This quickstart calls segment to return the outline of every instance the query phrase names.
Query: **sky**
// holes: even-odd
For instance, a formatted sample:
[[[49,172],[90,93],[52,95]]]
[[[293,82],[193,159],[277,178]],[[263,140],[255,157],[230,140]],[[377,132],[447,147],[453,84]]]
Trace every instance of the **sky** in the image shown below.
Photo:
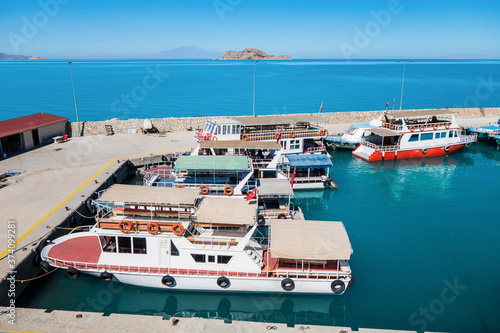
[[[122,57],[153,54],[183,46],[196,46],[211,51],[243,50],[248,47],[254,47],[273,55],[289,55],[295,58],[349,58],[438,58],[461,54],[485,56],[500,58],[500,1],[471,0],[350,0],[283,1],[279,0],[176,0],[122,1],[108,0],[43,0],[36,1],[0,0],[0,52],[53,58]]]

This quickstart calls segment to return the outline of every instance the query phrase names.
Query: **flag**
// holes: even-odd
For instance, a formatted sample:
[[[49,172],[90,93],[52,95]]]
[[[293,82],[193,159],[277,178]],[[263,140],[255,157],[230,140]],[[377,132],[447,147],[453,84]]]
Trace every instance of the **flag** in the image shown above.
[[[393,107],[395,104],[395,97],[393,101]]]
[[[386,109],[387,110],[389,102],[388,101],[387,99],[386,106],[385,105]]]
[[[278,134],[276,138],[277,138],[277,143],[279,143],[280,137],[281,139],[283,127],[282,126],[279,134]]]
[[[448,110],[448,104],[446,107],[446,110]]]
[[[295,166],[294,171],[292,178],[291,184],[292,190],[293,188],[294,180],[295,178],[297,166],[296,168]]]
[[[319,111],[320,113],[323,109],[323,101],[322,101]]]
[[[256,197],[257,191],[257,189],[254,189],[254,190],[247,194],[246,199],[246,201],[248,201]]]

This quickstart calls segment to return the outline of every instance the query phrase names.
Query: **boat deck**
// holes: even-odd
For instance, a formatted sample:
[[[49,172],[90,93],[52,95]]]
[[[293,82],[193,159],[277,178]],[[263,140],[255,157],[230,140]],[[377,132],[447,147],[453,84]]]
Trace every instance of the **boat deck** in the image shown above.
[[[82,237],[79,237],[67,240],[59,244],[54,245],[50,250],[48,256],[54,258],[58,258],[58,260],[77,262],[97,263],[100,257],[101,251],[101,247],[97,236],[86,236]]]

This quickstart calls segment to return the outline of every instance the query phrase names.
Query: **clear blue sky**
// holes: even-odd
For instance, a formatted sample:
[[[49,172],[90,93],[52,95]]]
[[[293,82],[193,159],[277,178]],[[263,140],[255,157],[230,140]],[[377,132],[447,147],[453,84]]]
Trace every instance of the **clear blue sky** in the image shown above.
[[[194,45],[210,51],[242,50],[247,47],[255,47],[275,55],[288,54],[295,58],[402,58],[439,57],[455,54],[474,54],[500,57],[500,1],[431,0],[375,0],[349,1],[325,0],[309,1],[211,0],[207,1],[183,0],[120,1],[92,0],[44,0],[36,1],[0,0],[0,52],[49,57],[71,57],[76,58],[97,55],[103,57],[125,57],[129,55],[152,54],[182,46]],[[58,8],[44,9],[42,3],[51,4],[58,3]],[[382,13],[387,14],[378,22],[373,13]]]

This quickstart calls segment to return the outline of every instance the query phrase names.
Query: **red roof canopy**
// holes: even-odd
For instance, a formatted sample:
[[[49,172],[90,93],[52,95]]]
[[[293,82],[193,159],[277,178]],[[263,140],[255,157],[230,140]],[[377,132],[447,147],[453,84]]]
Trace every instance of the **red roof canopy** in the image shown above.
[[[69,118],[43,113],[39,113],[31,115],[2,121],[0,121],[0,137],[4,137],[19,133],[41,127],[64,121],[68,121]]]

